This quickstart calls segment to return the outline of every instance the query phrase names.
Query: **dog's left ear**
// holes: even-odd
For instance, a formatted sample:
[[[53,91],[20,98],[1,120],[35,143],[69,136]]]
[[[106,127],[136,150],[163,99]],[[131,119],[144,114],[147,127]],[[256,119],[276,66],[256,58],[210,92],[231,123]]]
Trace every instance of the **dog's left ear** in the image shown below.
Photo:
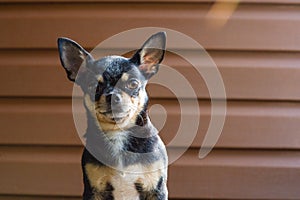
[[[68,78],[72,81],[75,82],[76,77],[82,64],[86,61],[92,60],[92,56],[76,42],[70,39],[66,38],[58,38],[57,43],[58,41],[58,47],[61,63],[65,70],[66,70]]]
[[[155,74],[156,74],[159,68],[159,64],[160,64],[164,57],[165,52],[166,48],[166,33],[164,32],[158,32],[150,37],[143,45],[141,49],[137,51],[133,57],[130,60],[135,63],[138,64],[140,70],[146,79],[152,78],[151,77]]]

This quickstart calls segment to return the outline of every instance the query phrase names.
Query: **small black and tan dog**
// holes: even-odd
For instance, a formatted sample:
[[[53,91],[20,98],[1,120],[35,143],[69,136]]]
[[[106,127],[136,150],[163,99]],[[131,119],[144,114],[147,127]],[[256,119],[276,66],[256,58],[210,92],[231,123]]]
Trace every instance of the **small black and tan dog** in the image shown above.
[[[87,118],[86,143],[82,158],[82,164],[84,184],[83,200],[164,200],[168,198],[167,183],[167,169],[168,161],[165,147],[158,134],[157,130],[152,124],[147,114],[148,96],[145,88],[148,80],[157,72],[165,54],[166,34],[162,31],[151,36],[135,54],[130,59],[120,56],[110,56],[95,60],[92,55],[75,42],[66,38],[58,38],[58,46],[60,59],[69,79],[80,86],[84,94],[84,104],[87,111]]]

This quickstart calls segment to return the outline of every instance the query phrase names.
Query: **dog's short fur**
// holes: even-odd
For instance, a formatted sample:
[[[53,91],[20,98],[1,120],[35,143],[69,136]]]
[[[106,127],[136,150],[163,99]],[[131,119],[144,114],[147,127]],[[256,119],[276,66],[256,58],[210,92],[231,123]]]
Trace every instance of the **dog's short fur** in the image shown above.
[[[160,138],[158,132],[152,124],[147,114],[148,97],[145,89],[147,82],[158,70],[165,53],[166,33],[160,32],[151,36],[137,52],[129,59],[119,56],[110,56],[95,60],[90,54],[74,41],[66,38],[58,38],[58,45],[61,62],[66,71],[68,78],[79,85],[84,93],[84,104],[87,111],[88,126],[86,133],[86,144],[82,158],[82,164],[84,183],[83,200],[117,200],[121,199],[130,200],[166,200],[168,195],[166,184],[167,180],[167,156],[165,147]]]

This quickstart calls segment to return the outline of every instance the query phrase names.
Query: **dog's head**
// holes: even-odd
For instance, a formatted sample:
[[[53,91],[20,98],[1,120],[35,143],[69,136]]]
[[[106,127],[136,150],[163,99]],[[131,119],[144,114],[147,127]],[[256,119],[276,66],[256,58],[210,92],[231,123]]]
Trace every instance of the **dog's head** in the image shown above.
[[[148,80],[158,71],[160,63],[163,59],[165,51],[166,35],[163,31],[151,36],[135,54],[132,58],[127,58],[119,56],[109,56],[96,60],[85,50],[78,43],[66,38],[58,38],[58,45],[61,62],[66,71],[68,78],[79,85],[84,93],[84,100],[87,110],[95,116],[98,124],[104,131],[111,131],[132,126],[138,123],[144,122],[146,114],[146,109],[148,98],[145,88]]]

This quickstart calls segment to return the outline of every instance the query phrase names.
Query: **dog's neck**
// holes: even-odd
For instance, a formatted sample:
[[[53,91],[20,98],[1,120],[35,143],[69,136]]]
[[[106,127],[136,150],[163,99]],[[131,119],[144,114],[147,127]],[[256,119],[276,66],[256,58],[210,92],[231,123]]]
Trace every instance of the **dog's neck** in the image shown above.
[[[157,139],[158,133],[157,129],[153,126],[148,116],[146,110],[141,117],[137,118],[136,124],[127,129],[122,129],[110,131],[102,131],[99,127],[98,123],[92,115],[88,111],[88,125],[86,133],[86,147],[92,154],[97,155],[97,160],[104,160],[109,162],[109,165],[114,166],[122,164],[126,166],[136,162],[140,162],[142,160],[136,156],[140,154],[150,153],[153,152],[156,147],[157,143]],[[134,156],[130,156],[132,160],[128,160],[128,158],[125,154],[129,153],[133,153]],[[153,158],[147,158],[144,162],[147,162],[154,159]]]

